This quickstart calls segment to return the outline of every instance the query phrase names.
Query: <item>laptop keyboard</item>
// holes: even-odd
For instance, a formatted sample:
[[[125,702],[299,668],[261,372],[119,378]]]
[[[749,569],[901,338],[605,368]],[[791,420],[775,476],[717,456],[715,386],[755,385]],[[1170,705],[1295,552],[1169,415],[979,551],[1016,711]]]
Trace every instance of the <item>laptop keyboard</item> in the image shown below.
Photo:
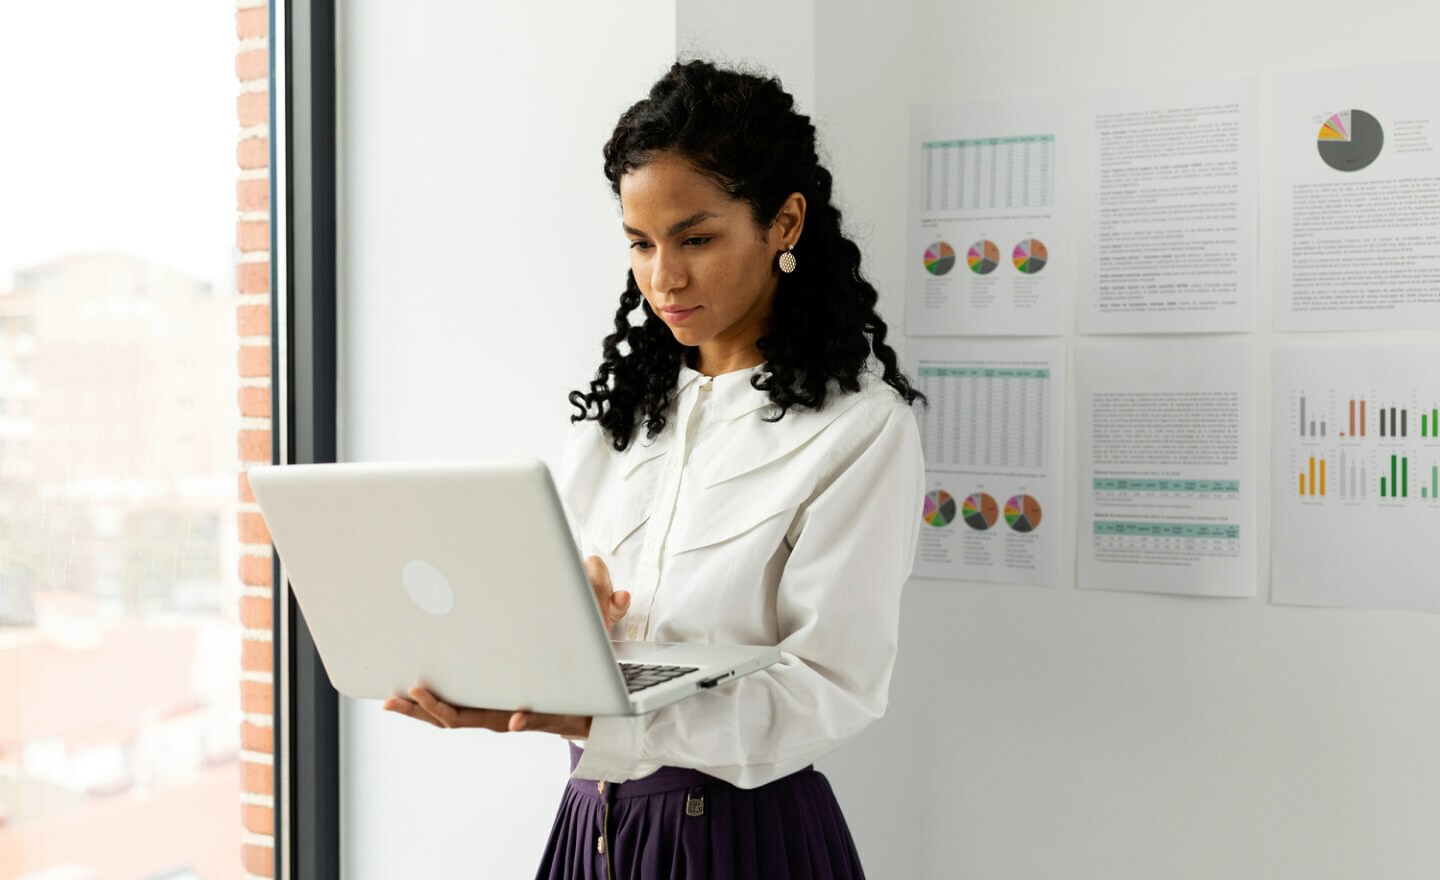
[[[634,693],[696,671],[699,667],[675,666],[623,662],[619,664],[624,677],[628,693]]]

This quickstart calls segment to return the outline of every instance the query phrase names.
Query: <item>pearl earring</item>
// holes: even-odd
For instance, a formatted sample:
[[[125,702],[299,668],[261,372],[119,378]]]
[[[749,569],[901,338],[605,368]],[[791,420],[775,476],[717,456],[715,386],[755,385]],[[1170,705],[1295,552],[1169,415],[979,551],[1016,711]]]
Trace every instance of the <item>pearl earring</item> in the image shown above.
[[[797,265],[797,261],[793,251],[793,245],[790,245],[779,257],[778,265],[780,270],[786,274],[794,273]]]

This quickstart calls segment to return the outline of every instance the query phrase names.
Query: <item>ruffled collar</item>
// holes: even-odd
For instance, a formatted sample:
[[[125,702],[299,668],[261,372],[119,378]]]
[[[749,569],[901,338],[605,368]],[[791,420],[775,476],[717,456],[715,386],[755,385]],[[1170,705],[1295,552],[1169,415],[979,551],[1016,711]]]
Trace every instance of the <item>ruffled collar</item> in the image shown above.
[[[710,383],[711,404],[717,419],[724,420],[738,418],[770,405],[768,393],[754,388],[752,384],[753,378],[764,374],[763,364],[710,377],[682,364],[677,380],[676,394],[677,398],[693,386]]]

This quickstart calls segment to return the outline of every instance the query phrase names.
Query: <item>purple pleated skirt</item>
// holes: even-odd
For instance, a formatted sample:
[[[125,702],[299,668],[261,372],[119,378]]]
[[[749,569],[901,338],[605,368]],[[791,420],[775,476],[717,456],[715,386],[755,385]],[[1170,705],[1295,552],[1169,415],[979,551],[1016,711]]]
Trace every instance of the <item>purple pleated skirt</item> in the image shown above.
[[[742,789],[696,770],[666,767],[642,779],[618,784],[572,779],[567,784],[536,880],[726,880],[730,878],[762,878],[770,880],[854,880],[864,877],[852,837],[827,779],[811,767],[755,789]],[[579,761],[580,749],[571,745],[571,768]]]

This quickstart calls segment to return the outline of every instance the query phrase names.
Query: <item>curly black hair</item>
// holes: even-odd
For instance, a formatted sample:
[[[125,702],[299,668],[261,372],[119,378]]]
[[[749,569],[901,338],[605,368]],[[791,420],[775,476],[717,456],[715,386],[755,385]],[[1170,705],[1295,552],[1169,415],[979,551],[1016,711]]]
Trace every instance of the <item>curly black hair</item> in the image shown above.
[[[767,392],[779,420],[793,407],[821,409],[834,384],[843,392],[859,392],[859,378],[872,354],[883,368],[882,378],[910,404],[924,399],[898,367],[896,353],[885,341],[889,329],[875,309],[879,294],[860,272],[861,249],[842,233],[841,214],[832,201],[832,175],[818,160],[815,129],[808,116],[795,112],[793,100],[778,80],[720,68],[704,60],[674,64],[643,99],[623,113],[603,151],[605,174],[618,197],[621,177],[664,153],[684,157],[728,194],[749,204],[757,227],[768,228],[791,193],[802,193],[808,205],[798,272],[781,274],[768,327],[758,343],[765,365],[751,381],[754,388]],[[597,420],[617,451],[626,449],[641,422],[651,439],[664,430],[680,367],[688,351],[648,306],[631,271],[614,320],[614,331],[603,339],[603,359],[587,392],[571,391],[568,399],[579,411],[571,421]],[[643,321],[634,324],[630,318],[636,307],[643,309]]]

